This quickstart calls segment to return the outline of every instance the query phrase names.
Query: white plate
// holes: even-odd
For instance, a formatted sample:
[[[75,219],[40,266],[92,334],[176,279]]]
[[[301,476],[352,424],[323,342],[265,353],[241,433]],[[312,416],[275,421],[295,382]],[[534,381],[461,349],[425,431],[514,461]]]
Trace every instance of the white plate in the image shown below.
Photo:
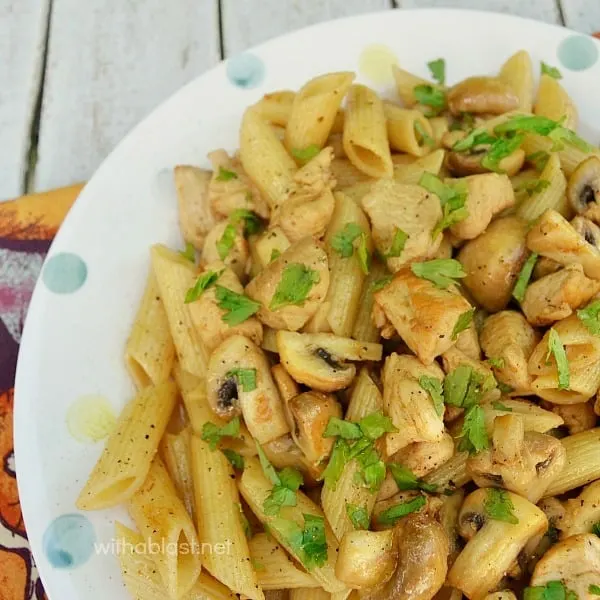
[[[252,56],[234,58],[183,88],[142,123],[115,150],[90,181],[67,218],[51,248],[43,275],[35,290],[21,344],[17,375],[15,425],[16,459],[21,503],[33,552],[49,597],[56,600],[126,600],[115,554],[94,548],[94,542],[110,543],[115,518],[128,521],[124,509],[79,515],[73,503],[102,449],[102,443],[81,443],[81,427],[67,427],[67,415],[73,404],[86,395],[102,396],[117,413],[134,391],[122,361],[124,343],[146,279],[149,246],[159,241],[180,248],[175,197],[169,170],[180,162],[207,166],[206,153],[219,146],[233,151],[238,145],[238,126],[244,109],[270,90],[299,88],[310,77],[332,70],[357,70],[360,80],[393,97],[389,68],[377,68],[394,53],[403,67],[427,77],[426,62],[444,56],[449,83],[473,74],[495,73],[507,57],[522,47],[530,52],[537,66],[541,60],[561,68],[564,85],[577,104],[583,126],[580,130],[594,143],[600,138],[600,113],[596,107],[600,92],[599,42],[565,29],[506,15],[453,10],[401,10],[351,18],[315,26],[275,40],[251,50]],[[87,401],[102,413],[96,398]]]

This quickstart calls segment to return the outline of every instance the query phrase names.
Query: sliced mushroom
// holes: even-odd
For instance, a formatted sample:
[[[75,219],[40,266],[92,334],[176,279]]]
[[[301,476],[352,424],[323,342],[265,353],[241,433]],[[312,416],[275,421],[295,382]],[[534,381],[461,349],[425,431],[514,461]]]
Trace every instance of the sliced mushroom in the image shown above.
[[[281,364],[276,364],[271,368],[271,372],[285,406],[289,401],[300,393],[300,388],[296,381],[293,379]]]
[[[264,444],[288,433],[290,429],[285,416],[281,399],[272,378],[267,358],[259,347],[246,337],[239,335],[228,337],[212,354],[207,368],[207,399],[214,413],[227,420],[242,414],[245,422],[251,434],[259,443]],[[251,370],[249,382],[240,371]]]
[[[314,391],[310,391],[298,395],[286,402],[286,412],[291,430],[292,437],[309,462],[316,465],[323,463],[330,456],[335,438],[323,437],[324,432],[331,417],[342,418],[342,408],[333,395]]]
[[[430,515],[413,513],[400,521],[394,529],[394,539],[398,553],[398,558],[395,572],[387,582],[366,592],[361,598],[365,600],[430,600],[440,589],[444,583],[448,569],[447,563],[448,547],[448,540],[442,526]]]
[[[459,317],[472,308],[468,301],[460,294],[455,286],[451,286],[446,289],[440,289],[428,280],[418,277],[407,269],[397,273],[392,281],[382,289],[374,294],[375,306],[381,311],[377,324],[384,324],[388,319],[394,328],[386,327],[382,332],[383,337],[390,337],[395,329],[407,345],[419,358],[424,364],[431,364],[434,359],[453,345],[452,333]]]
[[[571,264],[557,272],[543,277],[532,283],[527,287],[524,299],[521,305],[523,311],[529,322],[535,326],[547,326],[572,314],[574,310],[581,307],[600,291],[600,282],[586,277],[582,266],[578,264]]]
[[[449,91],[447,96],[448,106],[451,112],[457,116],[463,113],[490,114],[499,115],[517,109],[519,105],[519,98],[509,84],[497,78],[489,77],[470,77],[453,86]]]
[[[562,417],[554,412],[541,408],[538,404],[523,399],[513,398],[502,398],[500,402],[482,404],[486,429],[489,435],[492,435],[494,427],[494,422],[497,417],[510,414],[517,415],[521,418],[525,432],[530,431],[541,433],[545,433],[561,426],[564,422]]]
[[[243,223],[233,224],[226,221],[222,221],[214,226],[206,236],[202,250],[201,259],[201,265],[206,267],[208,264],[222,260],[241,280],[245,277],[247,263],[249,256],[249,248],[248,243],[243,234]]]
[[[452,174],[460,177],[487,173],[491,170],[482,165],[482,161],[486,154],[489,146],[485,146],[478,150],[473,150],[469,152],[462,152],[452,151],[448,152],[446,160],[446,165]],[[520,148],[518,148],[509,155],[500,160],[498,164],[498,171],[503,173],[511,177],[519,172],[525,161],[525,152]]]
[[[334,391],[348,387],[352,381],[356,372],[355,366],[344,361],[358,361],[369,360],[376,361],[381,359],[382,348],[380,344],[361,342],[327,333],[315,334],[303,334],[280,330],[277,334],[277,343],[281,361],[284,367],[297,382],[305,384],[316,390],[327,392]]]
[[[496,417],[494,424],[492,448],[481,452],[469,458],[467,468],[476,484],[482,487],[502,487],[519,494],[535,503],[541,498],[548,487],[562,470],[566,457],[564,448],[560,441],[549,435],[533,432],[525,432],[523,421],[519,415],[508,414]]]
[[[427,366],[423,365],[415,356],[392,354],[386,358],[382,373],[384,410],[399,431],[386,434],[385,440],[388,455],[393,455],[401,449],[416,442],[441,442],[444,437],[444,424],[442,416],[438,411],[429,393],[421,387],[419,381],[422,376],[432,377],[441,381],[443,377],[443,372],[435,362]]]
[[[371,588],[389,581],[396,569],[398,557],[398,552],[394,530],[377,531],[357,530],[346,532],[341,540],[335,568],[336,577],[350,587],[357,589]]]
[[[570,223],[556,211],[548,208],[532,226],[527,236],[527,245],[530,250],[564,265],[576,263],[581,264],[586,275],[594,279],[600,279],[600,249],[586,241],[584,237],[578,233]]]
[[[591,156],[579,164],[575,170],[570,176],[567,189],[567,197],[572,207],[577,214],[583,215],[596,223],[600,223],[600,159],[596,156]]]
[[[213,166],[213,175],[209,187],[209,200],[212,213],[218,218],[228,218],[236,209],[244,209],[254,212],[264,219],[268,219],[270,214],[268,205],[257,188],[243,170],[241,163],[237,157],[231,158],[224,149],[218,149],[207,155]]]
[[[210,287],[195,301],[187,304],[192,322],[197,333],[209,353],[213,351],[223,340],[230,336],[239,334],[247,337],[257,344],[262,343],[263,329],[261,324],[255,317],[251,317],[237,325],[231,326],[222,319],[226,311],[220,307],[215,294],[215,287]],[[205,273],[212,271],[220,275],[216,284],[239,294],[243,294],[243,288],[236,274],[230,269],[226,268],[222,262],[217,262],[206,265]]]
[[[482,235],[462,246],[457,259],[462,263],[467,275],[462,281],[477,303],[490,312],[497,312],[504,309],[508,303],[520,271],[527,257],[526,239],[528,226],[526,222],[516,217],[504,217],[493,221]]]
[[[486,318],[481,329],[480,342],[486,356],[490,361],[494,374],[498,381],[512,388],[515,395],[531,393],[531,377],[528,371],[528,359],[539,341],[540,336],[520,313],[515,311],[501,311]]]
[[[265,324],[275,329],[285,329],[295,331],[301,328],[315,313],[326,295],[329,285],[329,272],[327,255],[322,245],[311,237],[307,237],[293,244],[280,256],[268,264],[266,268],[246,286],[246,292],[248,296],[262,305],[257,316]],[[313,272],[313,284],[306,297],[293,304],[287,304],[273,310],[270,306],[286,269],[291,265],[302,265]]]
[[[400,256],[387,257],[386,262],[391,271],[395,272],[414,260],[428,258],[437,252],[442,240],[441,234],[432,239],[433,230],[442,217],[442,211],[438,197],[419,186],[401,183],[383,178],[373,185],[370,192],[363,197],[362,205],[371,222],[374,243],[383,256],[388,256],[396,233],[401,230],[408,236]]]
[[[215,224],[215,220],[210,210],[210,205],[208,201],[208,190],[212,175],[210,171],[186,165],[175,166],[174,173],[175,186],[177,191],[179,214],[179,223],[183,238],[187,242],[193,244],[197,250],[201,250],[204,242],[205,237]]]
[[[462,540],[459,535],[458,530],[458,524],[460,509],[464,500],[464,492],[461,488],[453,493],[444,497],[442,506],[439,511],[439,520],[445,531],[449,541],[449,546],[448,565],[451,567],[463,546]]]
[[[597,248],[600,248],[600,227],[588,218],[581,216],[575,216],[570,222],[573,227],[588,243]]]
[[[584,533],[593,533],[594,526],[600,521],[600,481],[597,481],[585,487],[579,495],[575,498],[567,500],[564,504],[564,512],[560,521],[561,539],[567,538],[573,535]]]
[[[292,438],[291,434],[287,434],[263,445],[263,449],[270,462],[278,469],[289,467],[299,470],[303,475],[305,484],[309,486],[316,486],[326,465],[315,465],[308,460]]]
[[[511,492],[505,492],[507,498],[512,504],[512,513],[517,521],[515,524],[488,518],[485,506],[489,493],[488,489],[482,488],[471,493],[465,500],[460,512],[458,525],[460,533],[468,542],[457,558],[448,574],[447,585],[460,589],[468,598],[474,599],[481,598],[497,588],[502,579],[511,568],[525,544],[533,537],[545,531],[548,526],[547,518],[539,508],[524,498]]]
[[[579,600],[594,600],[597,596],[589,591],[590,585],[600,585],[600,538],[593,534],[585,533],[567,538],[549,549],[536,565],[531,579],[530,586],[543,586],[552,581],[561,581],[567,589],[573,591]]]
[[[593,428],[596,426],[597,419],[592,402],[585,402],[583,403],[568,405],[558,405],[549,403],[544,407],[549,409],[558,416],[563,419],[565,425],[568,430],[570,436]]]

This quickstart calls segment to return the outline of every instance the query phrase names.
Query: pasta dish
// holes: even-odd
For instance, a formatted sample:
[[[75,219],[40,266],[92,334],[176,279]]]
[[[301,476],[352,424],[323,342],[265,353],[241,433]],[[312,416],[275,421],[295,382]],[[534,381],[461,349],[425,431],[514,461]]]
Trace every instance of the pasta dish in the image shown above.
[[[539,81],[529,54],[522,50],[508,59],[495,76],[475,76],[448,86],[444,59],[429,62],[430,81],[394,66],[395,99],[384,99],[349,72],[328,73],[310,80],[299,90],[268,93],[242,115],[238,151],[210,153],[211,170],[183,164],[174,169],[184,250],[153,245],[147,282],[125,350],[125,362],[138,393],[125,407],[76,503],[80,510],[98,510],[125,504],[135,528],[116,523],[117,552],[126,588],[136,600],[181,599],[330,600],[584,600],[600,594],[600,399],[600,150],[576,134],[578,114],[555,67],[542,63]]]

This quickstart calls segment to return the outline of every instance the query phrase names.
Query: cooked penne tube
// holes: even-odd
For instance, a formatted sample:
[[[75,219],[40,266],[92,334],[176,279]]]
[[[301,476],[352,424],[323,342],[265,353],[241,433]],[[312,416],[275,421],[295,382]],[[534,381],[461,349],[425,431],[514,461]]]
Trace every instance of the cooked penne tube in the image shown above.
[[[330,272],[330,283],[325,301],[329,303],[329,309],[327,319],[333,333],[340,336],[349,337],[352,333],[358,310],[361,293],[366,274],[363,269],[369,269],[369,258],[373,249],[369,223],[364,213],[358,205],[340,192],[336,192],[335,197],[335,208],[325,236],[325,243],[328,256]],[[351,229],[355,238],[348,257],[334,246],[335,240],[344,235]],[[361,260],[361,251],[366,253]]]
[[[524,431],[532,431],[540,433],[546,433],[553,429],[560,427],[564,422],[562,417],[554,412],[549,411],[542,408],[535,403],[520,399],[513,399],[503,398],[500,402],[486,403],[482,405],[486,429],[490,435],[492,434],[496,417],[509,414],[517,415],[522,419]]]
[[[450,124],[448,117],[444,116],[438,116],[429,118],[429,123],[431,127],[432,131],[432,136],[435,142],[435,147],[439,149],[442,145],[442,139],[449,130]]]
[[[331,172],[337,183],[336,189],[342,191],[349,187],[356,186],[362,184],[369,184],[375,181],[372,177],[359,170],[351,161],[346,158],[335,158],[331,164]]]
[[[305,588],[319,588],[320,584],[307,572],[299,569],[287,555],[281,546],[265,533],[260,533],[253,536],[249,541],[250,553],[258,578],[259,585],[265,590]]]
[[[163,580],[148,549],[147,542],[143,536],[116,521],[115,528],[115,538],[120,565],[125,586],[133,598],[141,600],[165,600],[168,593],[164,585]],[[201,572],[195,583],[188,593],[182,596],[182,600],[236,600],[236,596],[225,586],[206,573]]]
[[[240,500],[233,470],[222,453],[213,451],[206,442],[194,435],[191,442],[192,460],[198,535],[202,543],[203,564],[211,574],[237,594],[245,595],[253,600],[264,600],[264,596],[251,562],[250,553],[241,517]]]
[[[194,495],[191,471],[190,439],[191,433],[189,426],[176,434],[166,432],[163,438],[159,449],[160,455],[168,472],[170,477],[174,484],[180,498],[183,502],[189,515],[194,519]]]
[[[302,563],[303,556],[299,553],[299,549],[290,536],[298,529],[302,530],[305,525],[305,515],[320,517],[324,519],[323,514],[319,507],[314,503],[301,491],[296,492],[296,506],[290,506],[282,507],[278,516],[271,516],[266,514],[263,506],[272,489],[272,485],[265,476],[257,459],[251,458],[246,461],[246,465],[239,484],[240,492],[254,513],[264,525],[268,526],[270,534],[298,561]],[[346,586],[335,577],[334,569],[337,556],[338,544],[336,538],[325,521],[325,534],[327,545],[327,555],[322,565],[317,564],[310,570],[311,574],[323,588],[331,593],[344,591]]]
[[[596,428],[566,437],[561,440],[566,452],[566,460],[565,465],[561,473],[546,490],[545,496],[555,496],[587,484],[600,478],[600,428]]]
[[[408,164],[398,164],[394,166],[394,179],[399,182],[406,184],[418,184],[424,172],[428,172],[434,175],[439,175],[442,168],[446,153],[443,149],[438,149]]]
[[[431,85],[430,82],[409,72],[402,69],[395,65],[392,65],[392,73],[395,81],[397,93],[402,101],[403,105],[410,108],[414,106],[418,103],[414,95],[414,88],[420,85]],[[432,86],[435,88],[438,86]]]
[[[372,314],[374,303],[374,294],[377,290],[378,286],[384,284],[389,274],[388,268],[378,261],[374,261],[368,274],[364,281],[358,305],[359,306],[354,325],[352,336],[355,339],[367,342],[379,342],[380,338],[380,331],[373,321]]]
[[[399,152],[404,152],[417,157],[427,154],[435,147],[435,140],[433,136],[433,130],[427,118],[420,111],[412,109],[404,109],[390,102],[384,102],[383,106],[386,119],[388,139],[390,147]]]
[[[138,489],[143,485],[176,402],[176,385],[168,380],[156,386],[149,386],[140,391],[123,409],[111,434],[107,440],[103,451],[76,502],[77,507],[82,510],[97,510],[111,507],[129,500]]]
[[[169,377],[175,357],[175,350],[166,313],[161,299],[159,290],[154,273],[150,271],[145,290],[125,348],[125,363],[136,386],[140,389],[152,383],[156,385]]]
[[[511,492],[503,492],[512,504],[515,523],[490,519],[486,514],[484,506],[490,492],[490,488],[481,488],[470,494],[465,500],[459,518],[459,526],[469,531],[469,541],[457,558],[448,574],[447,584],[460,590],[470,599],[478,600],[495,589],[498,584],[529,539],[535,535],[544,532],[548,526],[547,518],[541,510],[529,501]],[[473,529],[472,520],[476,517],[484,523],[478,531]]]
[[[201,561],[200,546],[193,522],[177,492],[161,460],[157,457],[153,462],[143,485],[128,502],[129,511],[137,527],[148,543],[160,548],[160,552],[153,552],[152,557],[161,576],[169,596],[173,598],[178,598],[189,592],[199,576],[201,569]]]
[[[540,191],[535,192],[530,196],[526,198],[522,201],[517,209],[517,215],[527,221],[533,221],[539,217],[546,209],[554,209],[566,218],[572,217],[572,210],[566,196],[566,192],[567,182],[562,170],[560,160],[556,154],[552,154],[549,159],[545,167],[540,175],[540,181],[547,182],[547,186]]]
[[[283,145],[271,127],[255,109],[249,108],[244,115],[240,131],[240,159],[247,174],[260,190],[272,209],[276,209],[287,199],[297,167],[294,161],[286,151]]]
[[[521,50],[510,57],[502,66],[499,74],[499,78],[509,84],[516,94],[519,100],[519,110],[529,113],[532,111],[533,96],[534,90],[533,71],[531,57],[527,51]]]
[[[346,464],[335,486],[331,486],[325,481],[321,494],[321,504],[328,521],[337,539],[341,540],[344,534],[354,528],[347,514],[347,505],[351,504],[365,509],[367,515],[371,515],[377,496],[356,479],[361,469],[355,460]],[[351,394],[346,416],[347,420],[357,422],[368,415],[383,409],[383,402],[381,393],[364,367],[358,375]]]
[[[278,126],[285,127],[287,124],[292,111],[292,107],[296,93],[289,90],[282,90],[265,94],[261,100],[254,105],[255,109],[265,121]]]
[[[457,452],[454,456],[445,463],[424,477],[424,480],[429,484],[437,486],[441,489],[453,489],[460,488],[468,483],[472,479],[467,470],[467,461],[469,457],[468,452]]]
[[[208,357],[204,347],[193,325],[188,307],[184,302],[187,291],[193,286],[196,279],[196,274],[192,264],[171,250],[161,245],[154,245],[151,250],[152,267],[158,286],[168,320],[172,338],[174,342],[179,362],[185,370],[197,376],[202,376],[205,372]]]
[[[382,102],[374,91],[363,85],[352,85],[349,90],[347,102],[348,104],[344,124],[343,141],[346,154],[354,166],[371,177],[391,177],[393,173],[393,166],[388,141],[385,116]]]
[[[350,72],[336,72],[319,76],[306,83],[295,96],[286,129],[284,142],[287,149],[293,154],[294,150],[301,150],[312,146],[323,147],[330,133],[342,101],[354,79],[355,75]]]
[[[578,113],[575,105],[565,90],[557,79],[547,74],[542,74],[540,80],[537,97],[534,109],[534,114],[543,116],[559,122],[565,127],[574,130],[578,128]]]

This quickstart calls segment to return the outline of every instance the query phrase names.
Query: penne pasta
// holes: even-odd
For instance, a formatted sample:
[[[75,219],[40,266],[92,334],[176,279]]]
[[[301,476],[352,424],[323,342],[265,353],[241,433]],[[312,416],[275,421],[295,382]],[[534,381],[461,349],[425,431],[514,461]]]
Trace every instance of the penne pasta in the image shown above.
[[[546,117],[555,121],[561,122],[564,127],[574,130],[578,128],[578,115],[576,107],[571,99],[558,80],[547,74],[542,74],[540,80],[537,97],[534,109],[534,114]]]
[[[438,149],[429,154],[420,158],[409,164],[398,164],[394,166],[394,179],[404,184],[413,184],[417,185],[425,172],[430,173],[436,176],[440,174],[446,154],[444,150]]]
[[[113,431],[107,440],[103,451],[78,498],[76,504],[80,510],[96,510],[112,507],[129,500],[143,485],[176,402],[176,385],[168,380],[156,386],[149,386],[140,391],[125,407],[119,417]]]
[[[392,73],[395,81],[397,93],[402,101],[403,105],[409,108],[413,107],[418,103],[414,95],[414,88],[420,85],[431,85],[430,82],[394,65],[392,67]]]
[[[287,123],[284,141],[286,148],[293,154],[295,150],[301,150],[314,146],[322,148],[331,132],[334,122],[342,101],[354,79],[355,75],[350,72],[338,72],[319,76],[306,83],[294,97],[290,115]]]
[[[292,107],[296,93],[289,90],[282,90],[280,91],[272,92],[264,95],[262,99],[254,105],[255,109],[262,118],[267,122],[281,127],[285,127],[289,120],[292,111]]]
[[[150,384],[157,384],[168,379],[175,359],[175,349],[171,335],[168,321],[154,273],[150,272],[144,293],[125,348],[125,362],[131,376],[137,388],[140,389]]]
[[[204,347],[193,325],[188,306],[184,304],[185,294],[195,284],[196,275],[193,265],[176,253],[161,245],[154,245],[151,250],[152,267],[158,286],[169,324],[171,335],[175,345],[178,359],[183,369],[197,376],[202,376],[205,372],[208,358]]]
[[[372,313],[374,305],[374,294],[377,290],[378,286],[383,284],[389,276],[389,271],[384,265],[377,261],[373,261],[369,274],[368,274],[364,281],[360,298],[358,304],[359,306],[354,325],[352,336],[355,339],[366,342],[379,342],[380,336],[379,328],[375,324],[372,317]]]
[[[348,104],[344,122],[343,141],[345,151],[351,163],[362,172],[372,177],[391,177],[393,173],[393,166],[388,141],[385,116],[383,105],[380,99],[374,91],[363,85],[352,85],[348,94]]]
[[[223,583],[236,593],[244,595],[253,600],[264,600],[264,595],[258,583],[257,575],[251,563],[250,553],[241,517],[240,500],[232,468],[225,457],[219,452],[212,451],[206,442],[194,435],[191,442],[192,458],[192,469],[194,484],[198,534],[203,546],[202,558],[204,566],[215,578]]]
[[[169,597],[178,598],[189,592],[199,576],[201,569],[200,546],[192,519],[179,497],[166,469],[159,458],[155,458],[151,466],[144,484],[131,498],[128,505],[130,514],[147,543],[161,549],[152,553],[152,557],[161,576]]]
[[[433,130],[427,118],[419,110],[404,109],[389,102],[384,102],[384,112],[386,119],[389,144],[392,149],[418,157],[422,156],[430,152],[435,146]]]
[[[460,488],[467,484],[472,479],[467,470],[467,461],[469,456],[467,452],[457,452],[451,459],[424,477],[424,480],[429,484],[435,485],[441,489],[453,489]]]
[[[502,66],[499,74],[499,78],[510,85],[516,94],[519,100],[519,110],[530,113],[532,109],[534,90],[533,70],[531,58],[527,51],[521,50],[516,53],[507,60]]]

